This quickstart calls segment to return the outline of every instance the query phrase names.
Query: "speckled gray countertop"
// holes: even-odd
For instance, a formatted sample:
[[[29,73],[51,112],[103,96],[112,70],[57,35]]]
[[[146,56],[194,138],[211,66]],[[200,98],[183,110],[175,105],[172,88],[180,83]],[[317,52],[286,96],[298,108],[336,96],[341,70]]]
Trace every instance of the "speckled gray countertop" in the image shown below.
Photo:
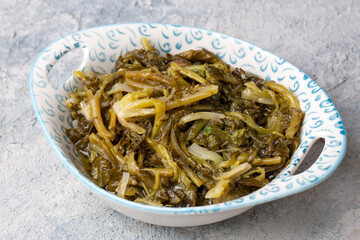
[[[0,6],[0,239],[240,239],[360,239],[360,155],[360,114],[358,105],[360,86],[360,4],[357,0],[307,1],[195,1],[166,0],[122,1],[50,1],[43,0],[21,1],[11,1],[1,0]],[[286,59],[305,72],[323,87],[338,108],[348,132],[348,151],[338,170],[327,180],[314,188],[302,193],[283,199],[255,207],[239,216],[219,223],[199,227],[183,228],[174,228],[155,226],[131,219],[107,207],[94,196],[64,167],[51,148],[42,132],[32,109],[28,87],[28,77],[31,66],[39,52],[55,39],[72,32],[90,27],[125,22],[155,22],[188,25],[218,31],[250,42]],[[315,144],[310,158],[304,165],[309,166],[321,148],[321,144]]]

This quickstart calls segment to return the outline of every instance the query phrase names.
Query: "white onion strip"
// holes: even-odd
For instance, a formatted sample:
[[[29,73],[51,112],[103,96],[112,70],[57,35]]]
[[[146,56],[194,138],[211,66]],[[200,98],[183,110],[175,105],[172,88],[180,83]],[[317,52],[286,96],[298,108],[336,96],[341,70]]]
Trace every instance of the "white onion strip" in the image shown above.
[[[125,196],[126,188],[129,181],[130,175],[128,172],[123,172],[122,178],[118,187],[116,190],[117,192],[117,196],[124,198]]]
[[[211,112],[198,112],[196,113],[192,113],[184,116],[180,119],[179,123],[182,124],[192,121],[198,120],[201,119],[219,121],[217,122],[221,121],[222,118],[225,118],[225,115],[221,113]]]
[[[217,153],[213,151],[211,151],[203,147],[202,147],[195,143],[193,143],[188,149],[189,152],[195,156],[199,158],[204,160],[208,160],[214,162],[215,166],[216,166],[222,162],[223,160],[223,158]]]

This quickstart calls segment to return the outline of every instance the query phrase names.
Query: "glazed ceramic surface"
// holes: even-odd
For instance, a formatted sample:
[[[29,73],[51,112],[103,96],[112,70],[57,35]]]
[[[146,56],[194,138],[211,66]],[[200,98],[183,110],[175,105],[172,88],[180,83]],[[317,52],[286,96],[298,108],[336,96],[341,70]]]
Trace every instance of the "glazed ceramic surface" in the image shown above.
[[[211,31],[175,25],[135,23],[114,25],[93,28],[73,33],[59,39],[51,44],[41,52],[33,65],[30,75],[30,89],[31,97],[37,118],[46,136],[57,155],[69,170],[104,202],[119,212],[139,220],[155,224],[170,226],[196,226],[220,221],[239,214],[256,205],[274,200],[300,192],[310,188],[321,182],[331,175],[343,159],[346,149],[346,132],[341,118],[333,103],[322,89],[303,72],[281,58],[251,44],[229,36]],[[271,182],[262,188],[244,197],[225,203],[207,206],[186,208],[172,208],[148,206],[123,199],[112,194],[100,188],[84,175],[84,170],[77,152],[65,133],[65,129],[70,128],[72,121],[70,114],[65,104],[66,96],[82,85],[74,78],[65,79],[61,85],[52,85],[48,79],[49,73],[56,62],[68,52],[78,48],[83,49],[83,60],[79,69],[90,68],[93,72],[107,73],[112,71],[118,55],[123,55],[128,51],[141,47],[141,37],[147,37],[150,43],[163,54],[168,53],[174,54],[191,49],[205,48],[214,53],[225,62],[235,67],[240,67],[267,80],[272,80],[287,87],[297,98],[302,109],[306,114],[302,126],[300,146],[292,156],[290,164]],[[293,175],[303,160],[314,142],[321,138],[326,142],[320,155],[310,168],[299,174]]]

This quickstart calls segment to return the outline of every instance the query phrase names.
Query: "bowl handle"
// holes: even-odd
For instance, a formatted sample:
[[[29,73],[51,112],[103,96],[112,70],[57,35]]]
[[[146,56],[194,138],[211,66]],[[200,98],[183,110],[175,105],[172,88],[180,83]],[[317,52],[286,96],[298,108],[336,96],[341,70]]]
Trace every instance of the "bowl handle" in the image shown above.
[[[64,96],[74,91],[80,83],[76,80],[68,82],[69,78],[63,80],[63,83],[57,85],[49,81],[49,74],[53,66],[67,53],[78,48],[82,48],[83,52],[82,62],[79,68],[81,69],[87,64],[88,58],[88,49],[86,47],[88,42],[82,39],[80,34],[76,33],[61,38],[48,45],[38,56],[31,69],[29,80],[29,86],[30,94],[36,116],[45,135],[53,148],[58,155],[71,170],[73,172],[78,172],[78,170],[70,164],[70,158],[77,167],[81,165],[76,156],[78,156],[71,143],[65,136],[64,129],[71,127],[71,118],[65,114],[68,110],[65,103],[66,99]]]
[[[81,47],[83,51],[83,58],[79,68],[77,69],[83,69],[88,61],[88,48],[86,48],[87,44],[83,41],[79,41],[72,35],[67,36],[59,39],[55,41],[45,48],[39,55],[37,59],[34,64],[35,69],[33,69],[33,79],[34,83],[38,86],[51,84],[48,75],[53,67],[63,56],[72,51]],[[51,86],[57,89],[58,86]]]
[[[346,139],[346,132],[339,116],[339,121],[334,125],[327,124],[326,129],[323,128],[313,132],[310,136],[305,137],[305,138],[298,150],[302,152],[301,157],[297,157],[295,152],[292,162],[290,164],[297,166],[306,156],[306,154],[315,142],[319,139],[324,139],[325,141],[324,147],[321,153],[314,163],[305,171],[301,173],[293,175],[291,171],[286,169],[291,166],[287,166],[280,175],[270,183],[258,191],[259,195],[264,195],[256,201],[256,196],[252,194],[248,197],[258,203],[262,203],[288,196],[296,193],[304,191],[322,182],[333,173],[340,163],[345,155],[347,142]]]

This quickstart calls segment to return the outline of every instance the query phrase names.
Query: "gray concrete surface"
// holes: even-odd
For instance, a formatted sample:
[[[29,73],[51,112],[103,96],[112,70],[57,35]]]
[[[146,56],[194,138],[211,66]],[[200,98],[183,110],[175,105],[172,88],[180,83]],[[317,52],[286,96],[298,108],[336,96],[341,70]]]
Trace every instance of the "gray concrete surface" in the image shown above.
[[[289,239],[360,239],[360,166],[359,162],[360,136],[359,112],[360,70],[360,2],[355,0],[287,1],[214,1],[181,0],[105,1],[48,1],[44,0],[14,1],[0,0],[0,239]],[[119,214],[101,203],[65,168],[52,150],[40,128],[33,112],[28,89],[28,77],[31,66],[38,53],[51,42],[61,36],[77,30],[95,26],[124,22],[155,22],[188,25],[222,32],[250,42],[282,57],[301,69],[325,89],[340,111],[348,132],[348,150],[344,160],[337,171],[325,182],[312,189],[294,196],[258,206],[234,218],[208,226],[185,228],[169,228],[142,223]],[[322,145],[317,143],[311,155],[313,160]],[[306,166],[311,164],[309,159]]]

